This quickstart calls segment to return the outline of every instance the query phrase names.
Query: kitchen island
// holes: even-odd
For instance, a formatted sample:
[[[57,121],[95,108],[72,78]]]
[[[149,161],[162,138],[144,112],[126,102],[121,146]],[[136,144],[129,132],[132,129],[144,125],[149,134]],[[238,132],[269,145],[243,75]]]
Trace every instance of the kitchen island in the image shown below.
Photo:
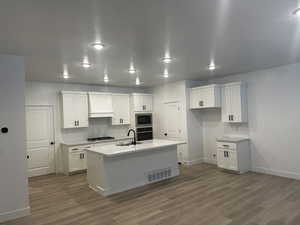
[[[156,182],[174,177],[179,175],[179,172],[177,160],[177,146],[185,143],[180,141],[173,141],[167,140],[155,139],[150,141],[145,141],[136,145],[116,144],[107,145],[86,149],[87,153],[87,176],[89,187],[104,196],[106,196],[131,189],[137,187]]]

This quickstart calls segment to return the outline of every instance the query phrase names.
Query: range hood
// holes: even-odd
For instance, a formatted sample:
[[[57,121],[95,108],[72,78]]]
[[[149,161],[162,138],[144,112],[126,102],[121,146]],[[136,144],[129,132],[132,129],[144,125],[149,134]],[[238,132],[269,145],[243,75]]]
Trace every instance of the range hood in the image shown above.
[[[114,116],[112,102],[112,93],[100,92],[90,92],[88,93],[89,97],[89,117],[92,118],[97,118],[112,117]]]

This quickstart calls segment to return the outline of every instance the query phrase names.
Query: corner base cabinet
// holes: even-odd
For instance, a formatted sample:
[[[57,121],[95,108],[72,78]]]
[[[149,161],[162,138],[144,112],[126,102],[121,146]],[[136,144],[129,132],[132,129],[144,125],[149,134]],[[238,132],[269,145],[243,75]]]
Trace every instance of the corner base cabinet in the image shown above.
[[[224,169],[234,171],[240,173],[244,173],[249,171],[251,166],[250,163],[250,157],[249,140],[245,139],[237,142],[217,141],[217,163],[218,167]]]

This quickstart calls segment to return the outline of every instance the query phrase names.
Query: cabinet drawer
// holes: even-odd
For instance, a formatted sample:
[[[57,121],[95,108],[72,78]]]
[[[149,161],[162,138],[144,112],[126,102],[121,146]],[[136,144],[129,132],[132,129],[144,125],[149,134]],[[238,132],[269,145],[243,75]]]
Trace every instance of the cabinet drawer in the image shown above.
[[[224,142],[217,142],[217,148],[226,149],[231,149],[236,150],[236,147],[237,149],[236,143]]]

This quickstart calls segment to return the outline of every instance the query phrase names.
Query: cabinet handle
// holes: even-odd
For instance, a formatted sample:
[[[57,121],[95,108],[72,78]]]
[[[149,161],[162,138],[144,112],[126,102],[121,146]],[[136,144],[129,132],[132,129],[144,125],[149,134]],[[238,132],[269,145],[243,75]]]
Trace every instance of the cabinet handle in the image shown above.
[[[143,105],[143,110],[146,110],[146,105]]]
[[[79,126],[80,122],[78,119],[77,125]]]
[[[122,119],[120,119],[120,123],[122,123]]]
[[[231,115],[229,115],[229,121],[231,121]]]
[[[203,101],[199,101],[199,106],[204,106],[204,102]]]
[[[232,115],[232,121],[234,121],[234,115]]]
[[[74,126],[77,126],[77,124],[75,120],[74,122]]]
[[[223,145],[223,147],[229,148],[229,145]]]

